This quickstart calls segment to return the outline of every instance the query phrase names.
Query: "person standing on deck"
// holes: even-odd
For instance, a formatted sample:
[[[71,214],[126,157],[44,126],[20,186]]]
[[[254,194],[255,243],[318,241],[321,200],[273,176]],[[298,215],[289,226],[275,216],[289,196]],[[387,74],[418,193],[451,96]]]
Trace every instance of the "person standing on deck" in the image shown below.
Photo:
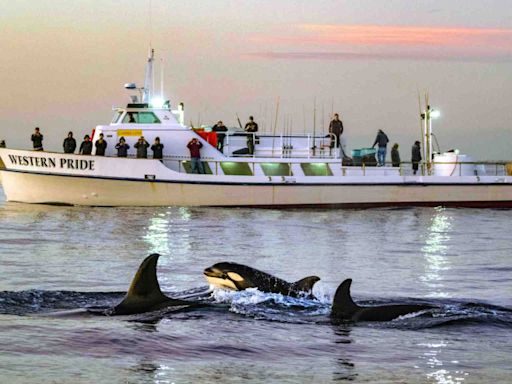
[[[40,128],[36,126],[34,134],[31,135],[31,140],[33,143],[33,149],[36,151],[43,151],[43,147],[42,143],[43,139],[43,135],[40,132]]]
[[[117,150],[118,151],[117,156],[120,157],[127,157],[128,151],[128,150],[130,147],[126,142],[124,137],[120,137],[119,143],[117,143],[115,147]]]
[[[398,150],[399,146],[398,143],[395,143],[392,148],[391,152],[392,166],[395,167],[400,167],[401,159],[400,160],[400,155]]]
[[[134,146],[137,150],[137,158],[147,158],[147,149],[148,149],[150,145],[149,144],[142,135]]]
[[[387,149],[387,144],[389,140],[387,136],[383,131],[379,129],[375,140],[373,146],[372,144],[372,149],[377,143],[378,145],[378,154],[377,152],[378,160],[378,166],[384,166],[385,164],[386,155]]]
[[[187,146],[190,152],[191,162],[191,173],[205,174],[202,162],[200,156],[200,150],[203,146],[201,142],[196,138],[193,138],[188,144]]]
[[[419,167],[419,163],[421,162],[422,158],[421,154],[420,143],[419,141],[415,141],[414,145],[412,147],[411,159],[412,165],[413,173],[415,176],[417,172]]]
[[[247,122],[244,129],[247,134],[247,145],[249,152],[250,156],[254,154],[254,140],[255,136],[254,133],[258,131],[258,125],[254,120],[253,116],[249,116],[249,122]]]
[[[77,145],[76,142],[76,141],[73,137],[73,132],[70,131],[68,134],[68,137],[64,139],[63,143],[63,147],[64,153],[74,153],[75,150]]]
[[[222,121],[218,121],[218,123],[214,126],[212,130],[217,133],[217,148],[222,154],[223,152],[224,142],[226,135],[227,134],[223,133],[228,131],[227,127],[224,125]]]
[[[99,138],[95,143],[96,152],[95,153],[96,156],[104,156],[107,145],[107,143],[104,139],[104,137],[103,133],[100,133]]]
[[[82,142],[79,150],[79,154],[86,155],[91,155],[93,146],[92,140],[91,142],[89,135],[85,135],[84,137],[84,141]]]
[[[164,145],[160,143],[160,138],[156,136],[154,144],[151,147],[152,152],[153,150],[153,158],[156,159],[163,159],[163,151]]]
[[[331,121],[329,125],[329,133],[333,135],[331,135],[331,141],[330,146],[332,149],[336,145],[337,148],[339,148],[341,144],[340,143],[341,136],[344,130],[342,121],[339,119],[339,115],[340,114],[336,113]]]

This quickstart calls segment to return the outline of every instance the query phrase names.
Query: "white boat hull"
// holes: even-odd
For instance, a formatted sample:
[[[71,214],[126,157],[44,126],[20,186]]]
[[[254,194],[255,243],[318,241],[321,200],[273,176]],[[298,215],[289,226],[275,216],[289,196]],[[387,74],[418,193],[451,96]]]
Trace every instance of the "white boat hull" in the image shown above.
[[[463,206],[486,207],[512,207],[512,183],[484,184],[467,184],[457,183],[429,185],[424,183],[408,184],[318,184],[314,185],[294,184],[248,184],[168,181],[129,180],[30,173],[31,172],[0,171],[2,177],[4,190],[8,201],[32,203],[99,206],[240,206],[263,207],[297,207],[302,206],[323,207],[418,206]]]

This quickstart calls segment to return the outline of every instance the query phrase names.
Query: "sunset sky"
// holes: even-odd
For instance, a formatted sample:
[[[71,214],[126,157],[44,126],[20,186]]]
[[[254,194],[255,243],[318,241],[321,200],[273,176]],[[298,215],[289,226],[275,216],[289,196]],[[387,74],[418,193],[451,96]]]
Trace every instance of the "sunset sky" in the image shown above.
[[[111,107],[126,104],[129,93],[122,88],[125,82],[143,83],[144,67],[150,43],[165,64],[165,94],[173,103],[184,102],[187,122],[206,124],[221,119],[229,125],[236,125],[236,113],[245,122],[250,113],[268,133],[275,118],[276,100],[280,99],[277,132],[292,126],[295,132],[313,132],[313,110],[316,99],[316,132],[326,131],[332,111],[341,113],[348,149],[370,146],[378,129],[383,129],[392,141],[400,144],[403,160],[409,160],[411,144],[419,137],[418,91],[429,91],[432,106],[442,111],[442,117],[433,124],[442,150],[457,148],[480,159],[512,159],[512,7],[509,0],[359,0],[355,1],[245,0],[145,0],[130,1],[68,0],[16,0],[2,3],[0,15],[0,77],[3,90],[0,94],[0,136],[12,147],[29,148],[32,129],[38,125],[45,135],[45,149],[61,150],[61,142],[70,129],[80,138],[99,124],[108,124],[112,114]]]

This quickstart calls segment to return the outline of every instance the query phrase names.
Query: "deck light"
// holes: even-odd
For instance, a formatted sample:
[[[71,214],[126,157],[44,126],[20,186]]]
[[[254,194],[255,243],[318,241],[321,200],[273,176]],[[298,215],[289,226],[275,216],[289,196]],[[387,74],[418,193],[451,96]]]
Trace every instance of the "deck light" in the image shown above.
[[[441,114],[439,110],[431,110],[430,115],[430,117],[435,119],[440,117],[441,115]]]
[[[164,99],[157,97],[156,97],[151,100],[151,106],[155,108],[162,108],[165,102]]]

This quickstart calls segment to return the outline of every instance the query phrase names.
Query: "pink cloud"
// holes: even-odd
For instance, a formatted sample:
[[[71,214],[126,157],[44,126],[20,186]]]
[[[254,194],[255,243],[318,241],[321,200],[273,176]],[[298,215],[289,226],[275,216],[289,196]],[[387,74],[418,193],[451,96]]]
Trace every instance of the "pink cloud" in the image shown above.
[[[249,56],[271,59],[414,59],[453,60],[487,60],[510,61],[512,57],[512,29],[460,28],[389,26],[363,25],[330,25],[305,24],[296,26],[293,33],[262,36],[254,36],[252,41],[266,46],[264,51],[248,53]],[[294,53],[295,47],[300,47],[300,51]]]

